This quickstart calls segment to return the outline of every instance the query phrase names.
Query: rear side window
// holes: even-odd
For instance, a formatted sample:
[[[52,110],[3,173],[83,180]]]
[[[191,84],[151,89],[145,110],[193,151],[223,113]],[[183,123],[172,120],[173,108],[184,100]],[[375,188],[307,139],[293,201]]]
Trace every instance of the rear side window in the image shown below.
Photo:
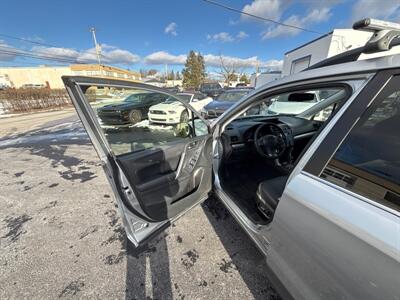
[[[400,211],[400,90],[398,86],[396,91],[392,92],[389,96],[375,100],[365,112],[349,133],[323,171],[320,176],[325,179],[351,191],[369,198],[394,209]]]

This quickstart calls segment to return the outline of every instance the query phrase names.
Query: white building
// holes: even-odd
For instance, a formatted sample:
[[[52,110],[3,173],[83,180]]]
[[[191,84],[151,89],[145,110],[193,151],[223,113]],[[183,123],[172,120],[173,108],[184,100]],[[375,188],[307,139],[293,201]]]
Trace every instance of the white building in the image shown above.
[[[165,82],[155,78],[146,78],[142,80],[147,84],[152,85],[157,87],[161,87],[161,88],[166,86],[166,83]]]

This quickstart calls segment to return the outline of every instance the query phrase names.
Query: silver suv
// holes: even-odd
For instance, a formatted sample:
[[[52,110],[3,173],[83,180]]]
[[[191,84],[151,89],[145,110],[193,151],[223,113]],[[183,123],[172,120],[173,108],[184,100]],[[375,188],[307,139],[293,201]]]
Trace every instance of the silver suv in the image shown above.
[[[284,298],[309,299],[399,299],[400,295],[400,55],[386,56],[352,62],[357,53],[353,50],[350,56],[341,55],[295,75],[274,82],[252,92],[242,101],[236,104],[210,125],[188,104],[175,95],[168,95],[183,103],[191,117],[180,124],[170,126],[149,124],[148,119],[128,126],[102,124],[96,113],[103,100],[97,99],[92,89],[101,89],[105,95],[120,91],[130,94],[148,92],[165,94],[165,90],[142,84],[124,81],[82,77],[63,77],[68,92],[101,160],[115,195],[128,238],[136,247],[143,244],[189,210],[209,197],[212,191],[228,209],[266,257],[268,272],[272,282]],[[306,107],[300,112],[271,115],[266,113],[274,98],[284,97],[298,102],[307,99],[310,92],[324,94],[325,98]],[[359,53],[385,50],[385,45],[373,39]],[[391,28],[376,33],[393,44],[398,43]],[[378,31],[368,21],[360,28]],[[253,106],[264,108],[254,113]]]

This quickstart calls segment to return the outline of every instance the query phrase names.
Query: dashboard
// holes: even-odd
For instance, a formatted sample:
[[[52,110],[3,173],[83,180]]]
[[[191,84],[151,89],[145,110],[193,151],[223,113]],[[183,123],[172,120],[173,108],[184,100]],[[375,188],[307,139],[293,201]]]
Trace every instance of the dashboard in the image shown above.
[[[293,116],[271,116],[267,117],[245,118],[235,120],[226,127],[224,133],[229,139],[233,150],[247,146],[249,144],[254,142],[254,133],[259,126],[265,123],[273,123],[277,125],[283,125],[289,127],[291,130],[292,135],[295,142],[304,139],[310,139],[321,126],[322,126],[323,122],[313,120],[309,120]]]

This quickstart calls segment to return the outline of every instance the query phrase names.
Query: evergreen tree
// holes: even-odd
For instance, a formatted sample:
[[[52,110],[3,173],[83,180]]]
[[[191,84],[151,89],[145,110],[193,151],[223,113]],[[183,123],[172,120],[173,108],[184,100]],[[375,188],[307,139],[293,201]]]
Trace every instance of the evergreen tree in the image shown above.
[[[192,88],[196,89],[199,88],[200,84],[204,82],[205,76],[205,65],[203,56],[199,53],[200,54],[196,54],[192,49],[188,55],[186,60],[185,67],[182,72],[183,76],[183,86],[186,88]]]

